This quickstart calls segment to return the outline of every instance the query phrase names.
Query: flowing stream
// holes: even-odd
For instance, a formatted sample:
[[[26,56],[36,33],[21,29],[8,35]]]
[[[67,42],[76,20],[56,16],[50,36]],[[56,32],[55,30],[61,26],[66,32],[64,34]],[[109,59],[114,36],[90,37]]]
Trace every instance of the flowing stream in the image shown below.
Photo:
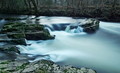
[[[34,60],[30,60],[31,62],[34,61],[38,60],[43,59],[51,60],[61,65],[72,65],[78,67],[86,67],[91,68],[95,70],[99,73],[120,73],[120,34],[120,23],[104,22],[100,22],[100,27],[99,29],[96,33],[92,34],[88,34],[84,32],[81,32],[77,33],[71,32],[69,33],[65,31],[56,30],[57,28],[61,29],[61,26],[69,24],[73,24],[77,22],[77,21],[81,21],[81,19],[74,19],[70,17],[40,17],[39,23],[42,24],[46,25],[50,27],[55,31],[50,31],[51,35],[56,35],[56,38],[53,40],[41,41],[43,40],[36,41],[32,40],[27,42],[32,45],[28,46],[18,46],[22,49],[20,49],[21,53],[24,53],[29,54],[29,57],[35,57],[35,59]],[[55,25],[55,27],[52,26]]]

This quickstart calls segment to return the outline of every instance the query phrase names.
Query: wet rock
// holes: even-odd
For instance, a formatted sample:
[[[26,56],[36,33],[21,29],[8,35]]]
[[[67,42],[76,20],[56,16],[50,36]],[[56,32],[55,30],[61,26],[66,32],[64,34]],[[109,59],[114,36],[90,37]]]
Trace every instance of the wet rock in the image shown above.
[[[92,33],[98,30],[99,28],[99,23],[101,22],[96,19],[89,18],[91,19],[85,19],[82,21],[72,24],[68,25],[65,30],[65,31],[69,32],[80,33],[78,32],[83,32]]]
[[[19,44],[22,45],[27,45],[26,42],[25,38],[20,38],[18,39],[0,39],[0,42],[5,42],[10,44],[19,45]]]
[[[26,43],[25,39],[30,40],[43,40],[54,39],[55,37],[55,36],[50,35],[49,31],[43,28],[45,27],[43,25],[33,24],[19,23],[15,22],[17,23],[11,23],[5,24],[3,28],[0,33],[2,34],[6,34],[9,39],[5,40],[7,39],[4,39],[0,40],[0,42],[6,42],[4,41],[9,42],[13,42],[13,43],[22,45],[26,45]]]
[[[95,71],[91,69],[81,68],[82,69],[73,67],[68,66],[70,67],[66,66],[62,66],[58,65],[51,61],[44,60],[40,60],[40,61],[29,63],[31,62],[21,61],[4,61],[0,62],[0,71],[6,72],[4,71],[11,73],[97,73]]]
[[[90,69],[88,69],[88,73],[96,73],[94,70]]]
[[[82,66],[81,70],[83,73],[87,73],[87,69],[83,67]]]
[[[8,53],[14,53],[12,52],[20,54],[20,50],[19,52],[18,47],[10,45],[5,45],[7,46],[2,46],[0,47],[0,51],[2,51]]]
[[[50,36],[49,34],[42,31],[40,32],[38,32],[26,33],[26,39],[29,40],[41,40],[54,39],[54,36]]]
[[[96,19],[86,19],[83,23],[82,21],[80,26],[83,28],[83,31],[88,33],[92,33],[99,29],[99,25],[100,21]]]
[[[18,15],[6,14],[2,14],[0,17],[0,19],[11,20],[24,20],[28,18],[28,16],[26,15]]]
[[[7,33],[8,38],[17,39],[21,38],[25,38],[25,34],[23,33]]]

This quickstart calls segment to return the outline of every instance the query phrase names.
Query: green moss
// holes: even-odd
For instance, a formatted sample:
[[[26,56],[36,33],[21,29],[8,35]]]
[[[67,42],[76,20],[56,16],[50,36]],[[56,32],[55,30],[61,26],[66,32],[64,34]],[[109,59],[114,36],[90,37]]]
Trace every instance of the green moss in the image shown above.
[[[44,64],[49,64],[47,65],[51,66],[55,63],[54,62],[45,60],[41,60],[41,63]]]
[[[0,64],[10,64],[8,63],[12,61],[3,61],[5,62],[1,62]]]
[[[20,66],[18,66],[17,65],[16,70],[25,69],[25,67],[30,63],[25,63]]]
[[[24,30],[28,32],[31,31],[33,32],[38,31],[43,31],[44,30],[44,26],[42,25],[35,24],[31,24],[29,25],[25,25]]]
[[[0,68],[2,70],[7,69],[5,68]]]
[[[27,18],[20,18],[12,17],[8,17],[10,18],[5,18],[5,20],[23,20]]]
[[[19,39],[17,40],[12,40],[13,44],[15,42],[17,44],[22,44],[22,45],[27,43],[22,39],[21,41],[21,38],[26,38],[28,40],[41,40],[54,39],[54,37],[50,35],[49,31],[48,31],[44,29],[44,25],[34,24],[30,24],[22,23],[14,22],[16,23],[11,23],[5,24],[2,30],[1,29],[1,33],[6,34],[7,34],[8,38],[13,39]]]
[[[23,23],[19,23],[15,22],[17,23],[11,23],[5,24],[2,30],[0,31],[4,33],[13,32],[24,32],[24,30],[25,24]]]
[[[0,73],[9,73],[11,72],[1,70]]]
[[[67,73],[68,70],[66,69],[62,72]]]
[[[38,71],[37,69],[35,73],[48,73],[47,70],[40,68]]]
[[[13,51],[17,53],[21,53],[20,52],[17,47],[13,46],[15,47],[9,47],[7,51]]]
[[[6,35],[10,38],[17,39],[21,38],[25,38],[25,34],[23,33],[10,33],[12,34],[8,34]]]
[[[18,39],[16,39],[11,41],[12,43],[17,44],[26,45],[26,39],[22,38]]]

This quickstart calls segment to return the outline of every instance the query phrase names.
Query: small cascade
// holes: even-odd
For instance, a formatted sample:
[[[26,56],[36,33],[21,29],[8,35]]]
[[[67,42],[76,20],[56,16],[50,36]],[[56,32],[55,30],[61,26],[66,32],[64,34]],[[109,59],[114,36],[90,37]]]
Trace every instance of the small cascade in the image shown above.
[[[43,28],[47,30],[50,32],[52,32],[52,29],[48,27]]]
[[[68,25],[65,30],[66,32],[70,32],[70,26]]]
[[[83,28],[79,26],[78,26],[76,30],[78,31],[76,32],[83,32]]]
[[[19,49],[22,53],[24,50],[24,53],[27,53],[28,51],[26,48],[26,47],[19,45],[16,46],[20,48]]]
[[[70,25],[68,25],[65,30],[66,32],[73,33],[79,33],[83,32],[83,28],[79,26],[78,26],[74,28],[72,30]]]

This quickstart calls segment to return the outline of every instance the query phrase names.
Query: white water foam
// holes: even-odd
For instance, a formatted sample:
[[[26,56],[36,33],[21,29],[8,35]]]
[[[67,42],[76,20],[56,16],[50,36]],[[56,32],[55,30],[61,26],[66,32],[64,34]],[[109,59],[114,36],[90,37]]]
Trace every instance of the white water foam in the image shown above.
[[[20,53],[26,53],[36,55],[48,55],[50,56],[40,57],[32,61],[38,60],[42,58],[51,60],[55,62],[60,62],[60,64],[71,64],[75,66],[83,66],[88,67],[94,69],[99,73],[120,73],[120,56],[119,58],[120,54],[120,32],[119,34],[120,28],[120,23],[113,23],[101,22],[100,25],[100,29],[94,34],[76,33],[78,34],[72,33],[68,33],[64,31],[55,31],[50,33],[57,36],[56,37],[55,40],[39,41],[30,41],[28,42],[32,44],[29,46],[27,46],[21,49],[25,49],[20,51],[22,52]]]

